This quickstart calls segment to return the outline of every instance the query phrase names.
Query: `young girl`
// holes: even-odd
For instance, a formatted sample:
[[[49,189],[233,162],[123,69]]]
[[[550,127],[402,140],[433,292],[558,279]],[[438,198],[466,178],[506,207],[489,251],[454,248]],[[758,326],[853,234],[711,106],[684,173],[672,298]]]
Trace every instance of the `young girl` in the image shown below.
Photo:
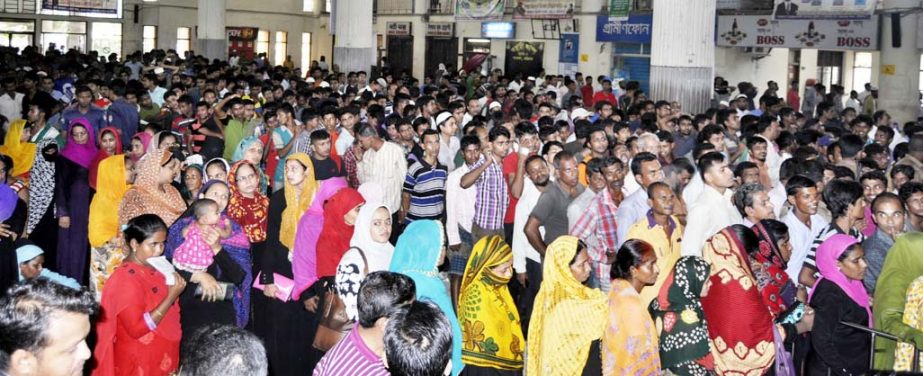
[[[193,272],[205,271],[214,260],[214,253],[209,245],[203,238],[203,231],[216,231],[222,239],[230,237],[230,227],[227,222],[219,226],[221,215],[218,204],[212,199],[201,199],[194,202],[191,208],[195,217],[195,222],[183,229],[183,236],[185,240],[176,250],[173,257],[173,263],[178,269]]]

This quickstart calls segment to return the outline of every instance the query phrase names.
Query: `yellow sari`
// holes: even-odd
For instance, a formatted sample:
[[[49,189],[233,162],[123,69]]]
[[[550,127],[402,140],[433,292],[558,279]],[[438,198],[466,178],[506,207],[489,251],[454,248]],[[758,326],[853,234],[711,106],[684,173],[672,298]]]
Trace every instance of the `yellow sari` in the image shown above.
[[[506,370],[515,370],[523,368],[523,346],[525,342],[522,331],[519,314],[509,292],[507,284],[511,277],[499,277],[492,272],[493,268],[512,261],[512,249],[497,235],[482,238],[474,247],[463,276],[458,301],[458,316],[463,335],[462,362],[467,365]]]
[[[572,236],[561,236],[548,246],[543,267],[543,281],[534,303],[534,308],[529,327],[527,376],[568,376],[579,375],[584,367],[593,341],[602,337],[606,327],[608,308],[606,295],[599,290],[587,287],[575,279],[568,264],[577,253],[578,239]]]
[[[26,120],[20,119],[11,123],[2,145],[0,145],[0,153],[11,157],[13,161],[13,168],[11,172],[11,177],[19,177],[28,173],[31,169],[36,153],[36,145],[27,141],[25,142],[21,140],[26,124]]]
[[[125,155],[118,154],[106,158],[99,163],[99,171],[97,183],[97,191],[89,207],[89,217],[88,234],[91,247],[90,260],[90,279],[89,288],[96,294],[98,301],[101,297],[104,285],[116,267],[120,265],[125,256],[123,252],[123,243],[120,233],[120,226],[117,208],[130,187],[126,181]]]
[[[903,316],[903,323],[917,330],[923,330],[923,277],[917,277],[907,289],[906,300]],[[911,371],[915,347],[912,343],[899,342],[895,351],[895,355],[894,370],[907,372]],[[923,359],[917,360],[922,368],[923,366]]]

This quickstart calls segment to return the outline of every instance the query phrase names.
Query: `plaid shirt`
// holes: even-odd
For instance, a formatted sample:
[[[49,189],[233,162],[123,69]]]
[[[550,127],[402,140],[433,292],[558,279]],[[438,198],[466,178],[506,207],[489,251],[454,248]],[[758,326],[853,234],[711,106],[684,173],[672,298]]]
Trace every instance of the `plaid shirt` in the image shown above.
[[[475,205],[475,212],[473,220],[474,224],[486,230],[497,230],[503,228],[503,222],[505,213],[509,204],[508,187],[500,163],[492,163],[481,175],[476,182],[476,189],[477,193]],[[483,157],[471,167],[472,171],[478,168],[487,160]]]
[[[346,172],[346,179],[349,187],[356,189],[359,187],[360,183],[358,177],[358,162],[354,151],[354,147],[350,146],[347,150],[343,158],[343,167]]]
[[[613,200],[608,189],[603,189],[591,202],[587,209],[570,230],[570,234],[584,240],[587,244],[589,256],[596,268],[596,274],[604,291],[608,291],[610,265],[605,263],[607,259],[607,251],[615,252],[618,248],[617,233],[618,227],[616,217],[618,207]]]

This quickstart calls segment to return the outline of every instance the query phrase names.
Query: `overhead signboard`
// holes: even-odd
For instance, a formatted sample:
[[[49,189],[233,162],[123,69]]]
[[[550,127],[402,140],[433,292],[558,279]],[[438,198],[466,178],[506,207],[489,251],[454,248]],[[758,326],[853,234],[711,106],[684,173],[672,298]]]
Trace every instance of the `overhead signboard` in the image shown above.
[[[412,25],[410,22],[388,22],[386,25],[387,35],[394,36],[407,36],[411,35]]]
[[[73,16],[80,16],[110,18],[122,18],[122,0],[39,0],[40,8],[38,13],[45,14]]]
[[[426,25],[426,36],[433,37],[454,37],[454,23],[450,22],[432,22],[427,24]]]
[[[717,46],[730,47],[802,48],[832,50],[877,50],[878,46],[877,38],[878,26],[877,20],[780,20],[765,16],[719,16],[716,42]]]
[[[651,43],[652,21],[652,14],[641,14],[639,15],[630,15],[627,20],[621,20],[607,16],[597,16],[596,41],[603,42]]]
[[[575,2],[572,0],[519,0],[514,8],[512,18],[517,19],[561,19],[570,18],[574,15]]]
[[[876,4],[876,0],[852,0],[848,1],[840,0],[776,0],[773,9],[773,15],[777,19],[871,19],[874,12]]]
[[[483,22],[481,30],[481,38],[500,39],[515,39],[515,23],[511,22]]]

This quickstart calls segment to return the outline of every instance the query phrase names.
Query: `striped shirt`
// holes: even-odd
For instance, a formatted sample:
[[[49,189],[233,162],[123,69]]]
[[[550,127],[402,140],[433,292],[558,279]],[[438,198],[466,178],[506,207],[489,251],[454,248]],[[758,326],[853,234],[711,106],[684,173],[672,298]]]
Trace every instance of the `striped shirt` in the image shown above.
[[[323,356],[313,371],[313,376],[389,376],[390,374],[384,366],[382,361],[363,341],[359,334],[357,325],[338,343]]]
[[[381,185],[383,196],[383,202],[391,208],[393,214],[401,207],[402,185],[407,173],[407,162],[401,147],[394,143],[385,141],[377,151],[373,149],[366,150],[361,160],[358,164],[357,176],[360,184],[371,182],[375,182]]]
[[[502,168],[498,163],[492,163],[481,175],[476,182],[477,198],[475,204],[475,212],[473,223],[483,229],[488,230],[495,230],[502,229],[504,220],[505,213],[509,204],[509,199],[507,183],[504,176]],[[483,157],[470,169],[474,170],[480,167],[487,160]]]
[[[817,271],[816,262],[816,253],[819,246],[830,237],[837,234],[845,234],[856,238],[860,243],[865,240],[865,236],[855,229],[851,229],[847,232],[845,232],[838,227],[835,222],[830,222],[820,233],[814,240],[810,248],[804,261],[804,266],[814,271]]]
[[[410,195],[410,204],[405,223],[409,224],[415,220],[424,219],[441,220],[444,214],[445,204],[446,181],[448,175],[447,168],[437,161],[435,166],[428,164],[423,158],[414,162],[408,169],[403,185],[403,192]]]

